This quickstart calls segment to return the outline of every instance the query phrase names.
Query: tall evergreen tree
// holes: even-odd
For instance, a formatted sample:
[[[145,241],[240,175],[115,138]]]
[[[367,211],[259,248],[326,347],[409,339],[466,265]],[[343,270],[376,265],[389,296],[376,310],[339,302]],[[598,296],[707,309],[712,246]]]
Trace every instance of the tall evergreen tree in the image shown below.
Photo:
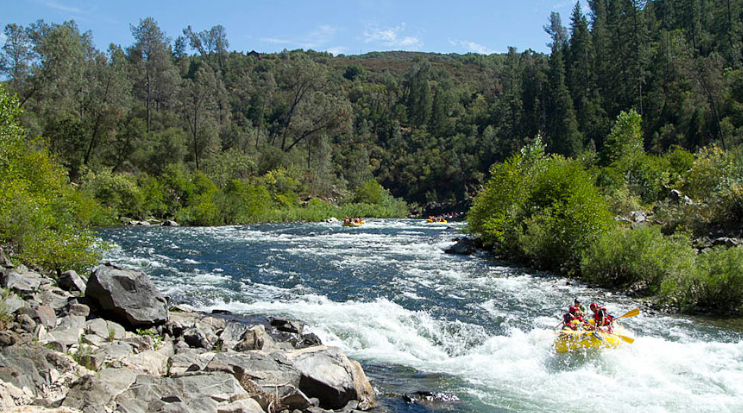
[[[582,137],[579,131],[572,100],[570,93],[565,83],[565,75],[564,52],[566,45],[565,29],[561,26],[559,13],[553,12],[550,21],[550,26],[544,28],[552,37],[552,49],[549,61],[549,99],[546,106],[547,131],[545,131],[548,151],[568,156],[573,156],[581,152],[582,144]]]

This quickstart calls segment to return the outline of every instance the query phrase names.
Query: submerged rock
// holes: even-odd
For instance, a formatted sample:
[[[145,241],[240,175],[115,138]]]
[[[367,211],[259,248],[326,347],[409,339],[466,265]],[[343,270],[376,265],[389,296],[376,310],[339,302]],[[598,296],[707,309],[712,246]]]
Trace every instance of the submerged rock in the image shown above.
[[[408,403],[423,405],[433,410],[439,410],[448,405],[459,402],[460,400],[455,394],[440,392],[418,391],[413,393],[406,394],[402,396],[403,400]]]

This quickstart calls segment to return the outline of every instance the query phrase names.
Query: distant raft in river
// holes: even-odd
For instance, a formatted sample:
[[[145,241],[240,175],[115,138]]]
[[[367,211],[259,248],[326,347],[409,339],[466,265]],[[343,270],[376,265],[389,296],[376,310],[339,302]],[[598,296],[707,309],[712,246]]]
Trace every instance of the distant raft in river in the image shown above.
[[[359,227],[361,226],[366,222],[362,220],[363,221],[356,222],[350,221],[352,222],[345,222],[344,221],[343,226],[348,227]]]

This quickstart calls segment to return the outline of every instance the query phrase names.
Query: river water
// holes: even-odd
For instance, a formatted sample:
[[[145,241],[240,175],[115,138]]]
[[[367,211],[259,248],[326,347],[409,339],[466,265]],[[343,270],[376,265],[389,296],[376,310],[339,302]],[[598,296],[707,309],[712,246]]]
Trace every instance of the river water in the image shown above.
[[[604,303],[615,316],[638,306],[632,299],[542,273],[536,273],[490,259],[488,255],[458,256],[443,253],[459,233],[462,224],[428,224],[419,220],[369,220],[359,229],[329,223],[279,224],[198,228],[170,227],[103,228],[98,235],[115,246],[105,259],[120,265],[145,270],[166,296],[204,311],[223,309],[237,313],[285,316],[303,320],[326,344],[340,347],[349,356],[361,362],[377,392],[384,412],[739,412],[743,411],[743,330],[739,324],[704,319],[643,314],[625,320],[623,325],[634,334],[636,341],[616,349],[557,354],[553,351],[554,329],[573,297]],[[457,396],[459,401],[428,406],[405,403],[399,395],[419,391],[444,392]]]

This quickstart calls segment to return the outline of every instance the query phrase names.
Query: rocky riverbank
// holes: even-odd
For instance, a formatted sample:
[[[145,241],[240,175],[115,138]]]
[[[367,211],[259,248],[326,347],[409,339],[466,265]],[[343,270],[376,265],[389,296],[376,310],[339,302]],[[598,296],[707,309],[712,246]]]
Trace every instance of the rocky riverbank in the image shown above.
[[[87,280],[70,270],[55,280],[23,266],[15,267],[6,260],[0,268],[0,285],[7,291],[0,305],[0,412],[213,412],[218,413],[259,412],[352,412],[368,410],[375,405],[375,393],[359,363],[349,359],[337,348],[324,346],[314,334],[304,334],[302,322],[258,316],[241,316],[225,313],[202,314],[181,306],[170,306],[144,273],[105,265],[97,266]]]

